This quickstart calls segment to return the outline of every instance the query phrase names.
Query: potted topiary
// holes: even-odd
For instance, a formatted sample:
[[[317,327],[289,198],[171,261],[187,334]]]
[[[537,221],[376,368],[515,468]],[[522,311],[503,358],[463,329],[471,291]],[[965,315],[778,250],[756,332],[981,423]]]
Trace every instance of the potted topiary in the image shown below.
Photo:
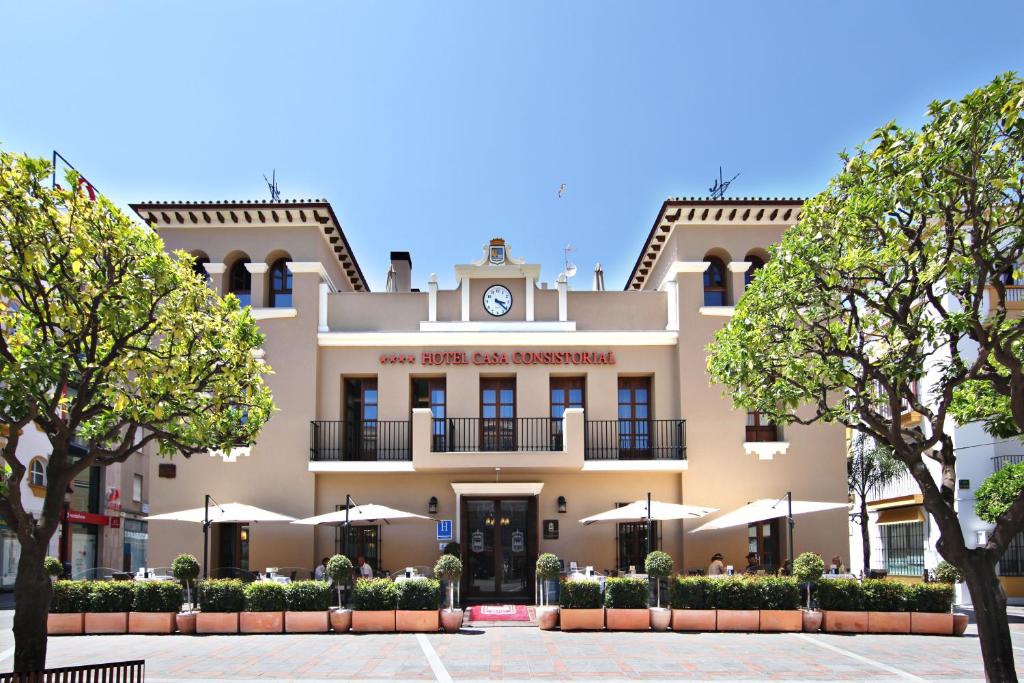
[[[941,560],[934,571],[936,579],[940,582],[949,584],[955,586],[963,581],[962,574],[954,565],[945,560]],[[963,635],[969,623],[969,616],[965,614],[953,612],[954,626],[954,635]]]
[[[645,560],[645,570],[648,576],[654,579],[656,590],[656,607],[650,607],[650,627],[656,631],[664,631],[668,629],[671,619],[671,611],[667,608],[662,608],[660,601],[660,593],[661,581],[668,578],[672,572],[674,563],[672,558],[669,554],[662,551],[655,550],[648,554]]]
[[[239,614],[245,608],[245,599],[243,583],[237,579],[208,579],[200,582],[198,586],[200,612],[198,613],[196,621],[196,632],[200,634],[233,634],[238,632]]]
[[[178,632],[184,634],[191,634],[196,632],[196,616],[193,611],[192,588],[199,574],[200,566],[196,558],[189,554],[180,554],[173,560],[171,568],[172,575],[183,585],[186,595],[187,612],[179,612],[176,618]]]
[[[77,635],[82,634],[84,627],[84,614],[88,608],[89,590],[88,582],[84,581],[59,580],[54,583],[47,625],[47,635]]]
[[[51,556],[46,556],[43,563],[45,571],[50,577],[52,581],[56,581],[64,571],[63,563],[58,558]]]
[[[440,626],[439,618],[440,598],[440,583],[437,579],[420,578],[406,580],[397,584],[398,592],[398,601],[396,615],[396,627],[398,631],[407,632],[437,632]]]
[[[342,592],[351,583],[353,572],[353,565],[346,555],[336,554],[329,559],[326,569],[327,576],[333,581],[336,588],[338,600],[338,607],[330,611],[330,621],[332,629],[336,632],[347,632],[351,625],[351,610],[346,608],[342,596]]]
[[[93,581],[89,583],[88,607],[84,619],[84,634],[122,634],[127,632],[128,614],[132,607],[133,595],[132,583],[127,581]]]
[[[802,630],[803,622],[800,606],[800,588],[795,578],[767,576],[751,581],[758,595],[759,605],[759,630],[763,632],[798,632]]]
[[[571,579],[563,582],[560,589],[559,609],[560,615],[560,627],[562,631],[583,630],[600,630],[604,628],[604,609],[602,605],[601,586],[596,580],[583,579],[575,580]]]
[[[393,632],[396,628],[396,612],[398,601],[398,591],[397,586],[392,580],[385,578],[377,579],[361,579],[354,584],[353,597],[352,630],[358,632]]]
[[[128,633],[141,634],[172,634],[176,628],[176,615],[181,608],[183,599],[181,585],[172,581],[144,581],[131,583],[133,591],[133,599],[128,624]]]
[[[284,611],[286,607],[285,586],[273,581],[255,581],[244,586],[244,609],[239,615],[239,631],[246,634],[257,633],[282,633],[284,629]]]
[[[911,633],[933,635],[952,635],[954,622],[951,610],[953,602],[953,595],[954,591],[952,585],[947,583],[924,583],[908,586],[908,600],[911,611]]]
[[[864,593],[861,584],[853,579],[827,579],[819,582],[817,587],[819,605],[822,611],[823,618],[822,627],[827,632],[861,633],[867,632],[867,613],[865,609]]]
[[[674,631],[715,631],[717,626],[717,616],[715,606],[715,594],[719,580],[701,576],[689,577],[677,576],[670,589],[670,602],[672,610],[672,627]]]
[[[910,633],[910,616],[907,595],[907,586],[897,581],[874,579],[865,579],[862,583],[865,607],[867,611],[867,630],[871,633],[888,633],[905,634]]]
[[[608,578],[605,584],[604,603],[606,610],[606,626],[610,630],[646,631],[650,629],[650,612],[648,608],[649,584],[647,580],[642,578],[625,577],[625,578]]]
[[[285,631],[291,633],[323,633],[328,632],[330,599],[330,583],[322,580],[303,580],[290,582],[285,587],[286,608],[285,617]]]
[[[463,610],[454,608],[454,584],[460,580],[463,569],[462,563],[458,556],[446,552],[439,558],[434,567],[434,574],[437,578],[448,582],[448,607],[441,614],[441,620],[444,631],[448,633],[458,632],[461,627],[463,616]]]
[[[543,553],[538,557],[535,567],[537,576],[540,580],[541,592],[540,606],[536,610],[539,628],[543,630],[552,630],[558,625],[558,607],[549,604],[549,587],[555,583],[560,575],[562,566],[558,557],[552,553]]]
[[[815,632],[820,629],[822,616],[820,612],[811,608],[811,586],[820,580],[824,569],[824,562],[820,555],[810,552],[803,552],[796,558],[793,568],[793,575],[799,583],[806,587],[806,608],[803,612],[803,631],[808,632]]]
[[[717,624],[717,631],[744,631],[751,632],[758,631],[760,627],[760,603],[756,583],[752,580],[742,577],[717,578],[718,584],[716,592]]]

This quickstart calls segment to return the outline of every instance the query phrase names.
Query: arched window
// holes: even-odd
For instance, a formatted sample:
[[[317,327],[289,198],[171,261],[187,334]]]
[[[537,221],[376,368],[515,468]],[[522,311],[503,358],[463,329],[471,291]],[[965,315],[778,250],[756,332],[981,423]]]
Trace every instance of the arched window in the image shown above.
[[[232,265],[229,277],[229,284],[228,291],[236,295],[242,307],[251,305],[251,275],[245,266],[250,262],[248,258],[240,258]]]
[[[765,261],[758,256],[754,255],[749,255],[746,260],[751,264],[744,275],[745,285],[748,287],[755,277],[758,270],[765,266]]]
[[[30,478],[29,482],[32,486],[45,487],[46,485],[46,466],[45,461],[41,458],[34,458],[30,464]]]
[[[195,274],[206,282],[210,282],[210,275],[205,268],[205,265],[211,261],[208,257],[201,255],[196,255],[193,266],[193,270]]]
[[[725,272],[725,267],[720,258],[710,256],[703,259],[710,264],[704,272],[703,287],[704,285],[704,306],[723,306],[727,305],[726,296],[727,298]]]
[[[274,262],[270,269],[270,298],[269,303],[270,307],[274,307],[287,308],[292,306],[292,274],[287,266],[288,260],[285,258],[280,258]]]

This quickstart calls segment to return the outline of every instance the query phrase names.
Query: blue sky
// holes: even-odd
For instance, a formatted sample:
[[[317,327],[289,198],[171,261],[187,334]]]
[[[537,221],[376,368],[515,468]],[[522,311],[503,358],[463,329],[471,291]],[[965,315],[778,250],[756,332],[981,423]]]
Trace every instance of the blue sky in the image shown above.
[[[476,258],[490,236],[504,235],[517,255],[543,264],[542,279],[553,281],[562,267],[562,247],[571,242],[580,272],[573,285],[588,289],[595,261],[605,265],[607,287],[621,289],[664,197],[705,194],[720,165],[739,176],[729,194],[803,196],[817,192],[837,168],[836,152],[853,146],[889,119],[917,126],[930,99],[957,97],[1006,70],[1024,71],[1024,2],[552,2],[76,2],[0,2],[2,90],[0,97],[0,145],[47,157],[55,147],[115,201],[267,198],[262,175],[276,168],[283,197],[325,197],[332,202],[373,290],[382,288],[390,249],[412,251],[415,287],[436,271],[444,287],[453,284],[452,264]]]

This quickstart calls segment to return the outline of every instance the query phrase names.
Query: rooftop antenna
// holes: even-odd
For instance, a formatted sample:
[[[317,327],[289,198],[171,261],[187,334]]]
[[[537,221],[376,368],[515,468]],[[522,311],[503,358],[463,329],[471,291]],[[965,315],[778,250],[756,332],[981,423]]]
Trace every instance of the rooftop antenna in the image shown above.
[[[577,271],[577,266],[568,259],[570,253],[576,250],[568,243],[564,249],[563,247],[564,259],[564,274],[567,280],[568,279],[574,276]]]
[[[739,172],[730,179],[726,181],[723,181],[722,168],[720,165],[718,179],[714,182],[713,186],[709,188],[709,192],[712,199],[722,199],[731,184],[739,175]]]
[[[263,176],[267,184],[271,197],[271,201],[275,202],[280,201],[280,192],[276,180],[276,169],[273,169],[271,179],[266,178],[265,173]]]

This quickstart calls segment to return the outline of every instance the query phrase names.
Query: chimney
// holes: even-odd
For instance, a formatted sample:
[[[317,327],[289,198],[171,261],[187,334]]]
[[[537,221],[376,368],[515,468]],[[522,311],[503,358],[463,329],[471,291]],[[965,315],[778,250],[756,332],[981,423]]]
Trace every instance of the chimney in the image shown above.
[[[605,289],[603,268],[600,263],[597,263],[594,270],[593,281],[593,291],[604,291]]]
[[[390,253],[391,267],[394,273],[394,289],[391,291],[400,292],[411,292],[411,272],[412,266],[410,252],[400,251],[393,251]]]

